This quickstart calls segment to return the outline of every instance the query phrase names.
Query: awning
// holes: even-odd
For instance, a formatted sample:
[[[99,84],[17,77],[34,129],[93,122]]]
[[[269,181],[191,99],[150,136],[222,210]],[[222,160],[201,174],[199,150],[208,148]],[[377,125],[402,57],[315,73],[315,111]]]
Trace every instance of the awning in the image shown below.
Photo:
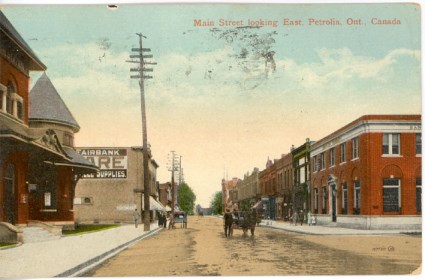
[[[149,207],[152,212],[152,210],[165,211],[165,207],[154,199],[154,198],[150,196],[149,203]],[[144,210],[144,196],[142,193],[142,210]]]
[[[262,210],[263,208],[263,204],[261,200],[259,201],[252,206],[251,209],[253,209]]]

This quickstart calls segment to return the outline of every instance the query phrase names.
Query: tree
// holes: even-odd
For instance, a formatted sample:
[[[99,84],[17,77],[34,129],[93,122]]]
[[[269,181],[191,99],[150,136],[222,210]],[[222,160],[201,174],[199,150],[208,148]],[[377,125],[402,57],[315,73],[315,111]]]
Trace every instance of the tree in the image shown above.
[[[199,214],[200,214],[202,210],[202,206],[199,204],[197,204],[195,208],[196,213]]]
[[[223,196],[221,191],[217,191],[213,196],[211,201],[210,204],[210,209],[211,207],[212,214],[216,215],[217,214],[222,214],[223,212]]]
[[[179,201],[179,206],[183,211],[188,212],[193,212],[194,207],[196,198],[196,196],[193,191],[186,183],[182,183],[179,187],[178,193]]]

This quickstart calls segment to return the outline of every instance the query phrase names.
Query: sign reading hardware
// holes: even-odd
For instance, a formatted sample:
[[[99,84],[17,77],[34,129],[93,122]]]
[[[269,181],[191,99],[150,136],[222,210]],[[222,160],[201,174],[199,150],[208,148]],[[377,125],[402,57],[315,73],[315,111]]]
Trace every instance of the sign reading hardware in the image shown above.
[[[77,150],[81,155],[101,169],[97,173],[93,174],[86,174],[81,178],[106,179],[123,179],[127,178],[127,149],[107,148],[83,148]]]

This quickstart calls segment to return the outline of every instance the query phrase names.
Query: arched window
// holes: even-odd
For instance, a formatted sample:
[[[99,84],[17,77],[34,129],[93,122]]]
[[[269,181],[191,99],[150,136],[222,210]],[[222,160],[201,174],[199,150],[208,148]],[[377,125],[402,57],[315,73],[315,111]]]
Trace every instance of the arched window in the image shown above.
[[[12,115],[13,115],[13,110],[14,94],[16,91],[14,86],[12,82],[9,82],[7,87],[6,102],[6,112]]]
[[[17,92],[15,84],[11,81],[9,81],[7,87],[0,86],[0,110],[7,113],[21,120],[25,119],[24,118],[24,101],[23,99]]]

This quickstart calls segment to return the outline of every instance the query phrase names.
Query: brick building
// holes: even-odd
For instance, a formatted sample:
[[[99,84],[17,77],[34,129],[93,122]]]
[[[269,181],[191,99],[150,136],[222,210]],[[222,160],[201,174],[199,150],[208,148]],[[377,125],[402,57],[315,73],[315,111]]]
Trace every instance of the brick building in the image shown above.
[[[318,223],[335,223],[339,226],[368,229],[385,228],[421,228],[421,115],[365,115],[311,145],[311,182],[310,186],[311,202],[311,211],[317,215]]]
[[[293,193],[293,209],[290,210],[299,212],[299,215],[303,215],[305,216],[309,209],[310,173],[310,151],[312,142],[308,137],[304,144],[296,148],[291,149],[291,151],[293,162],[293,174],[294,178]]]
[[[292,152],[287,154],[283,154],[280,159],[276,160],[275,165],[276,165],[277,181],[277,193],[278,195],[276,201],[276,219],[288,220],[292,213],[293,199],[293,163]]]
[[[16,226],[25,227],[30,223],[35,224],[43,220],[45,225],[73,227],[74,223],[73,206],[72,201],[75,185],[82,174],[93,172],[97,170],[95,166],[78,155],[73,148],[73,135],[81,129],[48,78],[45,74],[39,79],[33,89],[29,92],[29,81],[30,71],[43,71],[47,68],[37,57],[6,17],[0,11],[0,148],[0,227],[6,223],[12,225],[7,227],[17,233]]]
[[[255,167],[250,175],[248,171],[245,175],[243,179],[238,182],[236,187],[238,194],[238,205],[240,210],[246,211],[250,209],[257,201],[261,200],[260,190],[259,185],[259,169]]]
[[[237,209],[238,203],[237,205],[238,199],[237,189],[236,187],[240,179],[236,177],[235,177],[230,180],[228,180],[222,179],[222,184],[221,182],[222,188],[223,204],[223,208],[224,210],[228,209],[232,212],[236,207]]]
[[[266,168],[259,173],[259,179],[261,199],[263,206],[263,217],[275,220],[276,217],[276,198],[278,194],[277,189],[277,179],[276,166],[274,162],[268,158],[266,164]]]
[[[169,182],[161,184],[158,185],[158,200],[161,204],[165,206],[167,211],[171,211],[172,207],[172,184]]]

